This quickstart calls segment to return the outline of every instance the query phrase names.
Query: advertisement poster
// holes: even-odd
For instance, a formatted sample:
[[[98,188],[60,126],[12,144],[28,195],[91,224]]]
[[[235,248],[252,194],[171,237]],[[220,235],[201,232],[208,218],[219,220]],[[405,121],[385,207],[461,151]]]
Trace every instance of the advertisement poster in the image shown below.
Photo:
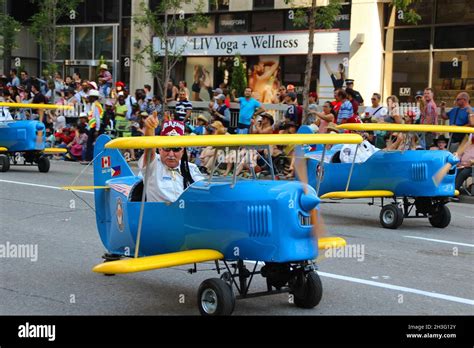
[[[344,81],[349,77],[349,56],[346,54],[339,54],[337,55],[325,55],[321,56],[320,71],[320,80],[318,86],[319,103],[320,105],[326,101],[333,101],[334,89],[342,88],[345,84]]]
[[[248,82],[253,91],[253,97],[258,100],[264,103],[271,103],[277,95],[280,85],[280,65],[278,56],[260,56],[255,64],[249,64],[249,69]]]
[[[190,94],[190,101],[209,101],[211,98],[213,86],[214,72],[214,58],[198,57],[189,57],[187,60],[185,75],[185,79],[187,83]]]

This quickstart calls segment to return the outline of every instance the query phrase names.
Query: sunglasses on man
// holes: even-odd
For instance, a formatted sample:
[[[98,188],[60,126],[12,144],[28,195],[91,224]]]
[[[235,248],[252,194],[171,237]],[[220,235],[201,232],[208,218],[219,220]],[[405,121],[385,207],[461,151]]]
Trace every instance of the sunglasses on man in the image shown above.
[[[181,147],[177,147],[179,148],[163,148],[161,149],[165,152],[172,152],[177,153],[183,150],[183,148]]]

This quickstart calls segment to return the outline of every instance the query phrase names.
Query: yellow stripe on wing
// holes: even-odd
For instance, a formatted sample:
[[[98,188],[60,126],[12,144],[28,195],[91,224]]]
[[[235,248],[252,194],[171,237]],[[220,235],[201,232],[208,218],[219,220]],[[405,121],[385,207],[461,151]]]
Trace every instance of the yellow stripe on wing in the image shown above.
[[[140,149],[170,147],[199,147],[212,146],[216,147],[237,146],[291,145],[306,144],[358,144],[363,141],[362,136],[355,134],[260,134],[256,135],[217,135],[195,136],[147,136],[115,139],[106,144],[105,148],[114,149]]]
[[[401,124],[379,123],[352,123],[348,124],[343,124],[336,127],[341,130],[364,131],[378,131],[401,132],[417,132],[421,133],[425,132],[446,133],[474,133],[474,127],[447,126],[441,125],[430,125],[408,124]]]

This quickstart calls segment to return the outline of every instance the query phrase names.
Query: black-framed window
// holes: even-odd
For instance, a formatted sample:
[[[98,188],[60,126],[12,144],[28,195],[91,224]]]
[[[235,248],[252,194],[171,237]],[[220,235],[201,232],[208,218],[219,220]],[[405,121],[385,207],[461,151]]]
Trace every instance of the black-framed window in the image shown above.
[[[228,14],[222,14],[217,16],[216,32],[221,33],[244,33],[249,31],[249,15],[246,13],[230,13]]]
[[[406,50],[429,49],[430,45],[431,28],[411,28],[409,29],[395,29],[394,38],[393,50]],[[386,50],[391,50],[388,46]]]
[[[121,1],[117,0],[85,0],[79,3],[72,18],[70,14],[66,14],[62,19],[58,20],[58,24],[64,25],[68,25],[104,23],[115,23],[119,22],[120,5]],[[130,0],[122,0],[123,3],[130,2]]]
[[[452,23],[459,23],[474,22],[474,2],[470,0],[437,0],[437,4],[436,17],[435,21],[437,24]]]
[[[439,27],[435,28],[435,34],[434,47],[435,49],[450,48],[467,48],[474,47],[474,35],[472,34],[474,29],[474,24],[469,26],[455,26]]]
[[[284,11],[273,11],[271,12],[256,12],[252,13],[251,30],[253,32],[262,32],[269,31],[267,32],[276,31],[280,31],[284,30]]]
[[[273,0],[253,0],[253,8],[256,9],[274,9],[274,5],[275,1]]]
[[[229,6],[230,0],[209,0],[209,9],[211,12],[228,11],[229,11]]]

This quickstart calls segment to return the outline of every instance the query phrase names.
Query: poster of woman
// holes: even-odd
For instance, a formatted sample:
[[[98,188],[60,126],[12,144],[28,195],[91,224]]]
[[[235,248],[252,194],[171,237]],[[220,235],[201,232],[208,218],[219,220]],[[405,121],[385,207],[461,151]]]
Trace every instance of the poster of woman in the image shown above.
[[[191,85],[191,92],[190,101],[209,101],[212,95],[213,83],[213,58],[197,58],[191,57],[187,59],[186,74],[186,79],[188,86]]]
[[[248,82],[253,91],[253,97],[258,100],[264,103],[271,103],[277,93],[280,86],[279,79],[280,65],[278,56],[260,56],[258,63],[253,65],[249,70],[249,75]]]

